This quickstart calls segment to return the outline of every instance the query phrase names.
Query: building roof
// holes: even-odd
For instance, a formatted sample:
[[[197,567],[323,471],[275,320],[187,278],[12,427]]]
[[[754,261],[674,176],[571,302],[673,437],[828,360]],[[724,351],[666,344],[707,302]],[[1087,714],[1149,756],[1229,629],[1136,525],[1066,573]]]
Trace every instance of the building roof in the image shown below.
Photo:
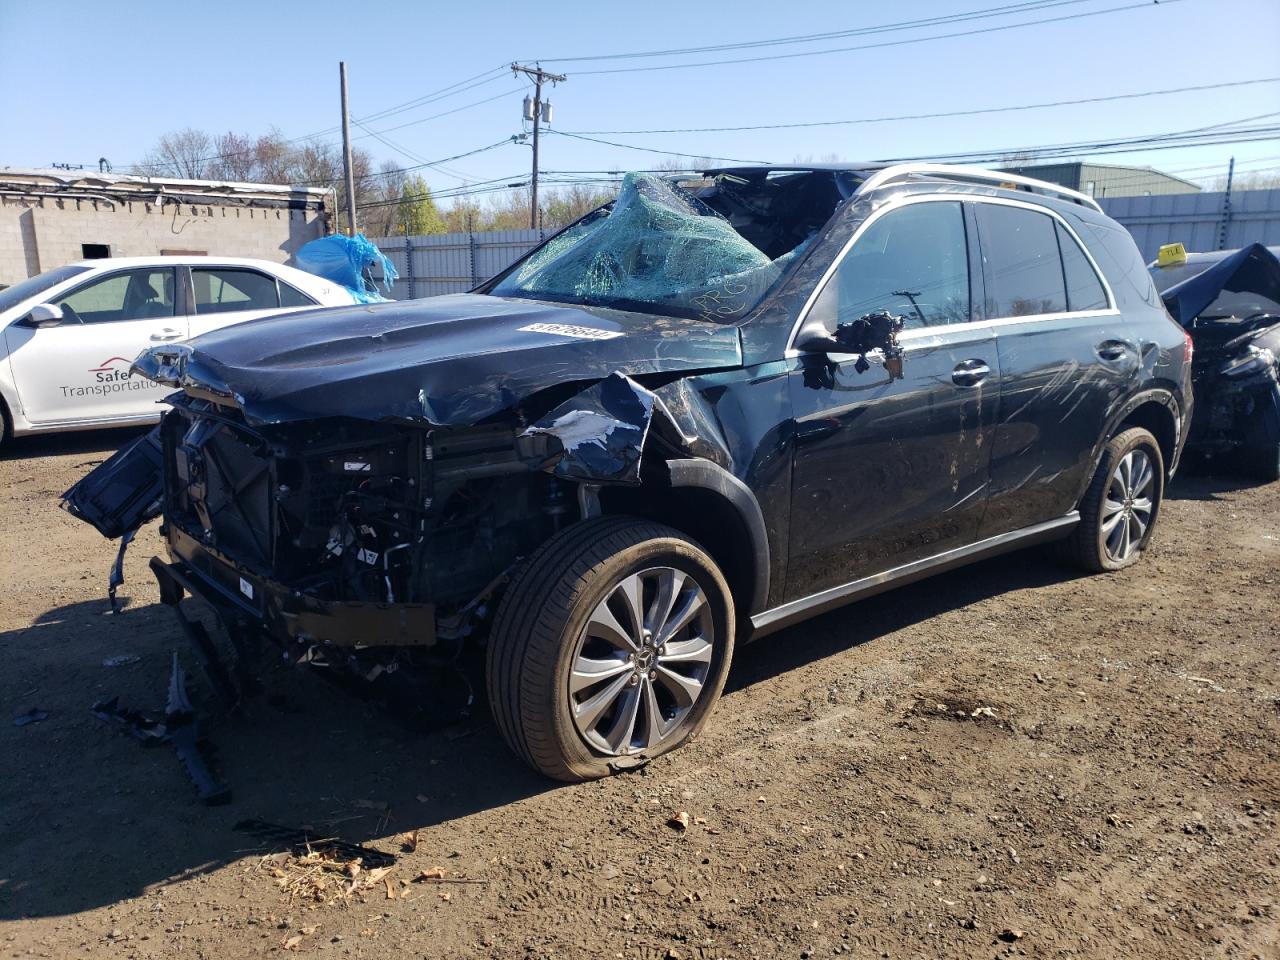
[[[106,173],[96,171],[13,167],[0,167],[0,194],[59,195],[110,200],[150,200],[154,203],[166,197],[184,202],[216,202],[247,206],[321,207],[332,192],[328,188],[259,183],[199,180]]]

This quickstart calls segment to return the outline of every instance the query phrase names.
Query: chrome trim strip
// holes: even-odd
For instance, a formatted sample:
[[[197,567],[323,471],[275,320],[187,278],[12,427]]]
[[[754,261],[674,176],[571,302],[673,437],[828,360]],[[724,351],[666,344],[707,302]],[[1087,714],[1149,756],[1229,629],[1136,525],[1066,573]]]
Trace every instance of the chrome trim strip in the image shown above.
[[[857,194],[868,193],[893,181],[906,179],[914,175],[927,176],[959,182],[975,181],[998,186],[1002,184],[1010,183],[1035,189],[1049,195],[1054,195],[1080,203],[1098,212],[1103,212],[1096,199],[1077,191],[1054,184],[1024,176],[994,171],[978,167],[930,163],[903,163],[879,170],[861,184]]]
[[[863,598],[972,562],[1022,547],[1059,538],[1080,521],[1079,512],[1074,510],[1059,518],[992,537],[819,592],[764,611],[751,617],[752,641],[854,600]]]
[[[1007,198],[981,197],[944,193],[908,196],[890,201],[867,217],[846,242],[806,299],[790,332],[784,357],[789,358],[800,356],[802,352],[795,347],[795,340],[816,301],[850,250],[867,228],[881,217],[908,205],[926,202],[960,202],[989,203],[1023,208],[1049,216],[1061,224],[1081,249],[1103,287],[1109,306],[1104,310],[1071,311],[1018,317],[996,318],[959,324],[942,325],[904,330],[899,339],[908,339],[919,335],[972,327],[1094,316],[1120,315],[1112,288],[1089,249],[1076,232],[1057,212],[1039,204]]]

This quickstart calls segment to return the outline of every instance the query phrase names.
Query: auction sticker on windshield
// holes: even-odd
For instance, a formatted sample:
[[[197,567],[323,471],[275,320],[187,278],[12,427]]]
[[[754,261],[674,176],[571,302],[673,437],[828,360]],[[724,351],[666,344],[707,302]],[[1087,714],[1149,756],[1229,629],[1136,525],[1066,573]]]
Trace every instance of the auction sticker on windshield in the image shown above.
[[[609,331],[577,325],[551,322],[535,322],[519,328],[519,332],[533,332],[577,338],[581,339],[604,340],[622,336],[621,331]]]

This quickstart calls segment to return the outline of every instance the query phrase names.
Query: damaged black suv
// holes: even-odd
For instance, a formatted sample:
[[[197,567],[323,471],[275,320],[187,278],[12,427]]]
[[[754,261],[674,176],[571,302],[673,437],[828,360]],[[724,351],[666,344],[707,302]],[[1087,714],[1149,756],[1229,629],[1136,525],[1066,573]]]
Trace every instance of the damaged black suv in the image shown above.
[[[363,686],[427,700],[452,696],[450,686],[419,681],[483,650],[491,711],[511,748],[546,776],[577,781],[636,765],[682,745],[704,725],[721,691],[735,646],[858,598],[1002,551],[1046,541],[1090,571],[1131,565],[1147,547],[1184,440],[1191,404],[1187,337],[1167,316],[1133,240],[1084,195],[1009,175],[929,164],[719,168],[688,177],[627,176],[616,201],[577,222],[468,295],[295,313],[253,322],[143,353],[133,370],[176,389],[160,427],[67,492],[68,507],[114,537],[161,512],[170,557],[151,566],[220,685],[235,688],[199,625],[181,613],[186,593],[209,602],[241,658],[269,638],[298,661]]]

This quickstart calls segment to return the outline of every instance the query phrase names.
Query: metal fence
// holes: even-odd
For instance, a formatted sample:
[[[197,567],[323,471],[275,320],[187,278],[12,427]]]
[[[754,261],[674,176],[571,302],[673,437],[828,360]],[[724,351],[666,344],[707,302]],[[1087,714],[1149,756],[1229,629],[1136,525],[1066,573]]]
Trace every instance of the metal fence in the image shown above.
[[[1222,191],[1174,195],[1103,198],[1098,201],[1107,214],[1121,223],[1130,231],[1147,261],[1152,261],[1163,243],[1182,242],[1188,251],[1210,251],[1220,249],[1235,249],[1256,242],[1280,246],[1280,189],[1233,191],[1229,199]]]
[[[1280,246],[1280,189],[1233,191],[1229,204],[1223,192],[1108,198],[1099,199],[1104,211],[1129,229],[1147,261],[1154,259],[1161,244],[1182,241],[1188,251],[1232,249],[1256,242]],[[374,241],[393,263],[400,275],[392,295],[397,299],[418,298],[465,291],[503,270],[541,240],[540,231],[524,230],[383,238]]]
[[[373,241],[392,262],[399,274],[392,296],[396,299],[420,298],[465,291],[503,270],[541,240],[544,235],[538,230],[526,229],[478,233],[457,233],[377,239]]]

